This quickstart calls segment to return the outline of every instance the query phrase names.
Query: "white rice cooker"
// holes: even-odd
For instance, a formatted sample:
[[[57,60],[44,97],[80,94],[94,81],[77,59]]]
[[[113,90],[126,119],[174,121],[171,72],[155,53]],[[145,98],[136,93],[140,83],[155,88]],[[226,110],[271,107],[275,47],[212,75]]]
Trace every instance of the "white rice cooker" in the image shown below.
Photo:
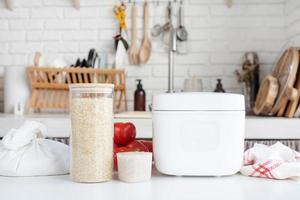
[[[153,139],[155,164],[158,170],[162,173],[170,175],[187,176],[216,176],[231,175],[236,173],[240,170],[243,160],[245,115],[244,96],[239,94],[217,93],[198,93],[167,93],[154,96],[153,103]]]

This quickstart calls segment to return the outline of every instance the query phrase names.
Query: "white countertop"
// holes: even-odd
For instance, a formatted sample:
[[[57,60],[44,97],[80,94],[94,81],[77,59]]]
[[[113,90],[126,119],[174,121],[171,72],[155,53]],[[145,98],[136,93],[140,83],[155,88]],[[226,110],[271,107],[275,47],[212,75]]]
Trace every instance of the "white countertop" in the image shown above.
[[[20,177],[16,178],[8,177],[0,177],[0,199],[3,200],[92,200],[197,200],[262,200],[300,200],[300,181],[288,180],[278,181],[259,178],[245,177],[241,175],[237,175],[226,177],[186,177],[164,176],[154,171],[151,181],[140,183],[124,183],[117,180],[116,175],[113,181],[104,183],[90,184],[83,184],[71,182],[68,175],[62,176],[34,177]]]
[[[300,139],[300,118],[291,118],[293,119],[274,117],[268,117],[246,116],[245,139]],[[11,114],[0,114],[0,137],[6,134],[7,131],[12,128],[16,128],[22,124],[26,120],[34,120],[39,121],[43,123],[47,126],[48,130],[47,137],[69,137],[71,132],[71,126],[69,116],[66,114],[34,114],[22,116],[15,116]],[[152,138],[152,116],[150,112],[126,112],[126,113],[115,114],[115,121],[122,122],[132,122],[136,125],[137,129],[137,138]]]

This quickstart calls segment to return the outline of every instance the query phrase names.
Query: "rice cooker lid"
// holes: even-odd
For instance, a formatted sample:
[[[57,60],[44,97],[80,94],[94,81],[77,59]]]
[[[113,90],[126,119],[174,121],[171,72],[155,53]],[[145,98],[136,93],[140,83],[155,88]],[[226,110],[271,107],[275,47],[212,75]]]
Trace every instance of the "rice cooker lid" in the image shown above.
[[[239,94],[221,93],[190,92],[192,93],[166,93],[153,96],[153,111],[244,111],[245,109],[244,100],[244,96]]]

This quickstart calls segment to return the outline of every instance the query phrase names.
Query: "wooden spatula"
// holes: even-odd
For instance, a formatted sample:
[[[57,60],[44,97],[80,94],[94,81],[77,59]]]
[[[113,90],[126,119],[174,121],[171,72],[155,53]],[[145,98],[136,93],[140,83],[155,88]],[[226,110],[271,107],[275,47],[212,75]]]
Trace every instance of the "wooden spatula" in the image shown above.
[[[139,54],[139,58],[140,64],[146,64],[148,61],[151,55],[152,46],[149,35],[148,31],[149,21],[149,12],[148,3],[147,0],[144,4],[144,36],[142,44],[140,50]]]
[[[131,40],[131,44],[128,53],[129,63],[133,65],[138,65],[139,63],[139,49],[137,43],[137,30],[136,23],[137,11],[136,6],[134,3],[132,6],[132,27],[131,34],[132,36]]]

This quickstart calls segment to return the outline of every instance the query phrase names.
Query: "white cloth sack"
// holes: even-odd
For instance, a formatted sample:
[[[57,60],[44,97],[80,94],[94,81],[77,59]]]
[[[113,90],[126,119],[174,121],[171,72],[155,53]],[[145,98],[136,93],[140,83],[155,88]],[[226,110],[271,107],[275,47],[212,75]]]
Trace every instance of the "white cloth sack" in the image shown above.
[[[0,175],[7,176],[31,176],[54,175],[67,174],[69,171],[70,147],[62,143],[46,139],[42,136],[46,133],[46,127],[41,123],[34,121],[27,121],[18,129],[12,129],[3,137],[2,142],[0,140]]]
[[[291,149],[278,141],[275,145],[268,146],[261,144],[255,144],[253,148],[251,148],[245,152],[244,157],[244,164],[240,171],[243,175],[250,176],[267,178],[274,179],[300,178],[300,153]]]

